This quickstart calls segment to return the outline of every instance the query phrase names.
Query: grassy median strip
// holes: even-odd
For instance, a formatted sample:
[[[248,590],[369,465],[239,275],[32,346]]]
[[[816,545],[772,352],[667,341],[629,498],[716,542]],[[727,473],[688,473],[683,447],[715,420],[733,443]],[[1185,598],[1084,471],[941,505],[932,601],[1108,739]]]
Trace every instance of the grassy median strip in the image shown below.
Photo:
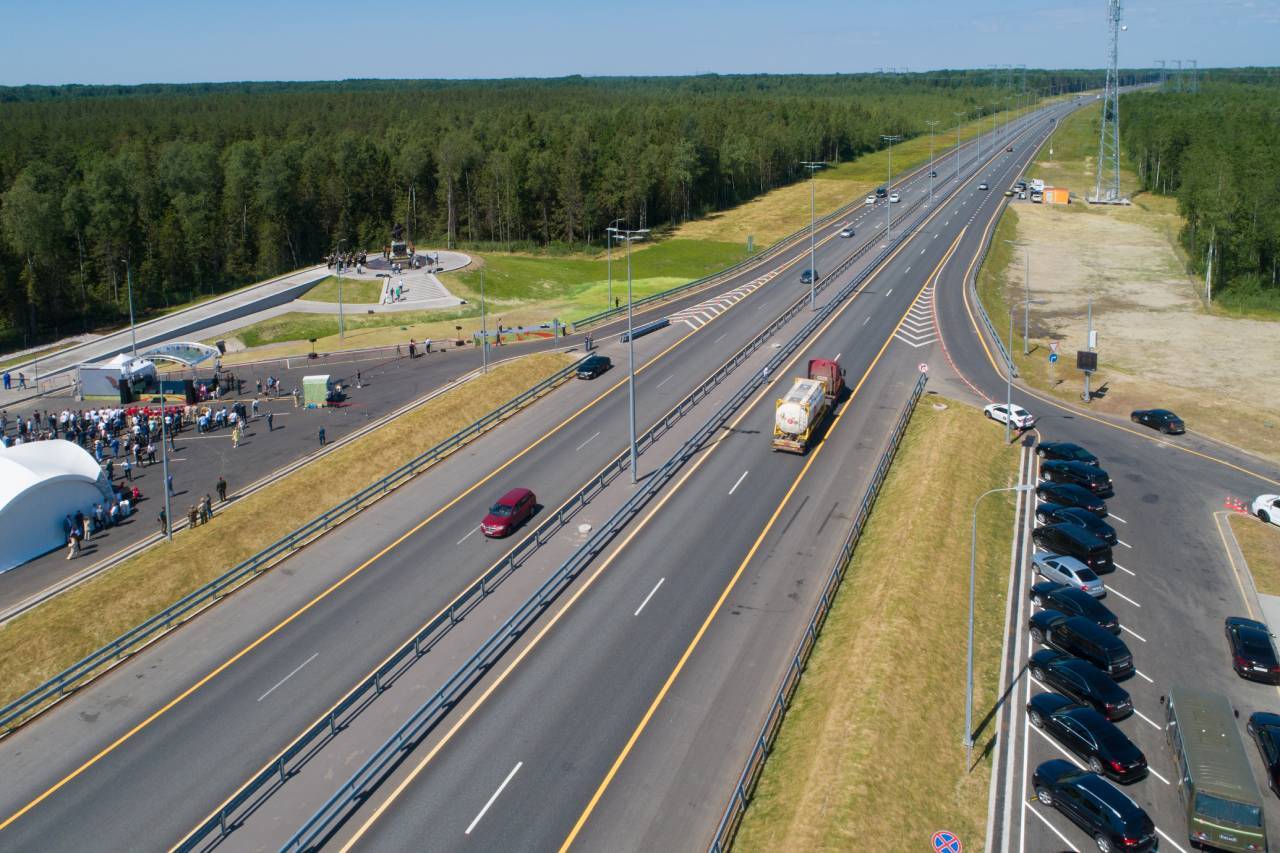
[[[735,843],[739,850],[927,849],[933,832],[943,829],[956,833],[967,849],[983,849],[991,760],[981,752],[994,735],[990,725],[979,734],[976,769],[966,774],[963,738],[970,521],[973,503],[984,490],[1013,484],[1017,473],[1017,447],[1003,447],[1003,433],[972,407],[925,396],[917,408],[801,682]],[[996,699],[1013,513],[1013,499],[994,495],[984,502],[978,525],[975,722],[983,720]]]
[[[1270,523],[1265,523],[1254,517],[1232,513],[1229,517],[1231,527],[1250,570],[1256,590],[1261,594],[1280,595],[1280,527]]]
[[[572,357],[562,353],[543,353],[496,366],[492,371],[444,394],[324,457],[323,462],[306,466],[251,495],[216,509],[212,523],[176,534],[172,543],[157,545],[0,627],[0,703],[10,702],[316,516],[389,473],[568,364]],[[146,501],[135,524],[153,524],[160,500]],[[174,504],[175,517],[184,513],[185,503]],[[207,486],[213,493],[214,471]]]

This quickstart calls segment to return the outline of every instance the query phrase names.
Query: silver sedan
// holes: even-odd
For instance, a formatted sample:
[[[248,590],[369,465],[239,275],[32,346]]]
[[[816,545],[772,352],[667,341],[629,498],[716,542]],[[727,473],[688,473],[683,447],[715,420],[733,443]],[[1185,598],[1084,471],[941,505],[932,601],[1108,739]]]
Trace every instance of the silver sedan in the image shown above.
[[[1067,585],[1080,590],[1096,598],[1100,598],[1106,595],[1105,585],[1093,570],[1075,558],[1042,551],[1034,554],[1032,558],[1035,571],[1046,579]]]

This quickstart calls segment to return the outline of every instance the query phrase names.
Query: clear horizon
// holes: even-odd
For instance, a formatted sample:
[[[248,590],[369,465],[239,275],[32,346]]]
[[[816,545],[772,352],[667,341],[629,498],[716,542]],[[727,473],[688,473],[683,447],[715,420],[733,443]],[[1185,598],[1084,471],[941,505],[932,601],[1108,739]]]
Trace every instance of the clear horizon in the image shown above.
[[[990,69],[993,64],[1048,68],[1099,68],[1105,66],[1106,1],[1028,0],[1013,10],[997,0],[972,0],[963,10],[935,0],[902,0],[890,7],[815,0],[799,15],[759,0],[691,4],[657,0],[626,18],[613,7],[558,0],[535,6],[497,0],[482,7],[448,8],[448,18],[433,19],[433,3],[381,12],[375,25],[351,16],[350,9],[328,0],[303,5],[288,0],[162,5],[152,0],[131,0],[109,5],[72,0],[62,4],[20,4],[7,15],[8,40],[0,61],[0,86],[34,85],[331,81],[349,79],[480,79],[633,76],[864,73],[886,70]],[[1152,68],[1161,60],[1195,60],[1200,68],[1275,65],[1275,42],[1280,33],[1280,0],[1134,0],[1126,5],[1119,64],[1128,68]]]

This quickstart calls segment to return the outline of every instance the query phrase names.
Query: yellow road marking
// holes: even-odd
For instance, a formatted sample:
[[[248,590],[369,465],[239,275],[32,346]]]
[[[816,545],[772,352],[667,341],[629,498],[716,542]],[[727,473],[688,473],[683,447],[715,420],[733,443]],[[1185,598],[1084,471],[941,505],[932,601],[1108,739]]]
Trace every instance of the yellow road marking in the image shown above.
[[[593,407],[607,396],[625,385],[628,380],[622,379],[477,482],[460,493],[448,503],[421,521],[386,547],[341,578],[208,673],[181,693],[83,763],[0,823],[0,832],[103,759],[167,712],[188,698],[206,684],[348,582],[445,512]],[[647,370],[692,336],[710,327],[715,320],[728,315],[727,310],[698,329],[690,331],[636,369],[637,373]],[[798,256],[778,269],[784,270],[803,260],[805,256]],[[833,234],[824,239],[824,243],[835,238]]]
[[[341,853],[349,852],[480,708],[579,599],[595,582],[719,446],[724,437],[731,435],[741,421],[750,413],[803,354],[802,347],[784,367],[775,372],[773,380],[765,384],[755,398],[746,405],[688,470],[660,499],[634,528],[630,530],[614,551],[580,584],[573,594],[453,725],[354,833],[341,849]],[[827,434],[831,433],[845,412],[901,326],[911,308],[913,299],[872,363],[852,392]],[[834,313],[811,337],[816,338],[826,331],[855,300],[851,299]],[[953,253],[964,233],[963,228],[933,273],[921,287],[921,291]],[[910,241],[906,241],[880,264],[882,271]],[[819,444],[806,463],[805,470],[824,444]]]
[[[612,765],[560,848],[561,853],[568,850],[582,829],[663,700],[676,680],[712,622],[798,487],[825,447],[846,413],[852,409],[852,403],[892,341],[908,315],[915,300],[913,299],[863,375],[828,431],[827,436],[813,451],[718,598]],[[931,275],[921,284],[920,293],[934,279],[953,254],[966,230],[962,228],[960,233]]]

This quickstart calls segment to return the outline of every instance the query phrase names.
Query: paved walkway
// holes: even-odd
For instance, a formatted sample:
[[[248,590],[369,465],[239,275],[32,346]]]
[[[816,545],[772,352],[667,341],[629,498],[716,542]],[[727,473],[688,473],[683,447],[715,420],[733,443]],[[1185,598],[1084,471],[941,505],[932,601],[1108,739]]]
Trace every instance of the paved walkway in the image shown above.
[[[344,278],[360,281],[381,281],[403,286],[403,298],[394,302],[382,302],[374,304],[348,302],[343,305],[343,311],[349,313],[375,313],[429,310],[455,307],[465,302],[452,295],[434,273],[422,268],[393,273],[385,268],[390,265],[379,257],[361,274],[343,273]],[[337,314],[339,310],[336,302],[299,299],[287,306],[287,310],[304,312]],[[470,256],[457,252],[439,251],[440,264],[436,271],[444,272],[464,268],[472,262]],[[282,312],[276,311],[271,316]]]

